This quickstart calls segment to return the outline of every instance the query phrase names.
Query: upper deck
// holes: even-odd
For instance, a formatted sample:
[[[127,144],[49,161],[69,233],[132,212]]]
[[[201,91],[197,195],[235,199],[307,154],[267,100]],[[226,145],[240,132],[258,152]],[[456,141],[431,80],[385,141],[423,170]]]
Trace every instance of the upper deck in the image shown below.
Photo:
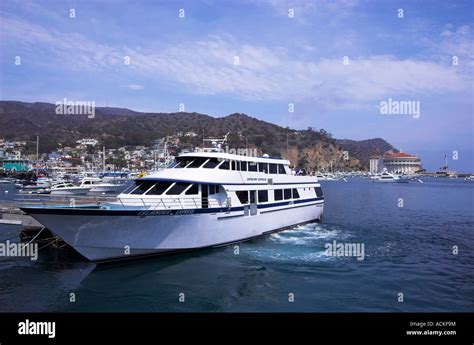
[[[194,153],[188,153],[178,156],[175,162],[167,168],[142,178],[141,180],[164,180],[181,181],[195,183],[204,183],[228,185],[249,184],[281,184],[304,183],[313,183],[317,181],[314,177],[304,176],[295,176],[291,174],[288,160],[263,157],[253,157],[217,152],[196,152]]]
[[[241,155],[233,154],[222,152],[193,152],[191,153],[187,153],[179,155],[178,158],[183,157],[197,157],[210,158],[225,159],[230,160],[251,162],[258,163],[267,163],[282,164],[288,167],[290,163],[288,160],[276,158],[264,157],[257,157]]]

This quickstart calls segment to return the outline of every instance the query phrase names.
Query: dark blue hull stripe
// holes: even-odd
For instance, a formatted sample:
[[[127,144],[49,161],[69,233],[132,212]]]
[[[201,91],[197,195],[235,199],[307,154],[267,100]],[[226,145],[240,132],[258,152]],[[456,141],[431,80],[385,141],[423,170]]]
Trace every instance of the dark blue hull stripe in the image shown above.
[[[290,210],[292,209],[310,206],[321,205],[324,203],[320,202],[316,202],[318,203],[314,203],[302,205],[292,206],[284,208],[277,209],[264,211],[261,211],[260,214],[275,212],[286,210]],[[246,215],[242,214],[236,214],[238,215],[223,216],[218,218],[218,220],[223,220],[230,219],[238,217],[243,217]],[[261,207],[260,207],[258,208],[263,208]]]
[[[189,209],[157,210],[137,209],[133,210],[119,209],[93,208],[75,207],[63,207],[65,208],[55,207],[47,208],[31,206],[25,206],[19,208],[30,215],[39,214],[72,215],[84,215],[93,216],[97,215],[106,216],[138,216],[142,217],[149,216],[164,216],[215,213],[225,213],[244,210],[244,206],[233,207],[229,208],[211,208]],[[257,208],[262,209],[281,206],[290,205],[291,201],[286,201],[277,203],[257,205]],[[298,204],[324,200],[324,196],[319,198],[315,198],[292,201],[292,204]]]
[[[262,214],[265,213],[275,212],[284,210],[289,209],[293,209],[302,207],[311,206],[320,205],[324,203],[312,203],[314,204],[301,205],[293,206],[281,209],[272,210],[262,211],[261,212]]]

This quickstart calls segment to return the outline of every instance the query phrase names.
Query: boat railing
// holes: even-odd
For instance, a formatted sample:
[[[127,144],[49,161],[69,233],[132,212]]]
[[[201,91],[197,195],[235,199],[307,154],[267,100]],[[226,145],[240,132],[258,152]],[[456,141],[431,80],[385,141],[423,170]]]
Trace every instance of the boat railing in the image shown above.
[[[191,197],[163,198],[159,197],[155,198],[132,198],[129,197],[125,198],[117,198],[118,203],[125,208],[127,207],[142,206],[150,210],[169,209],[187,209],[210,208],[231,208],[231,198],[215,198],[209,197],[205,198],[197,197]]]
[[[222,197],[218,198],[212,197],[178,197],[174,198],[170,197],[132,197],[120,198],[116,196],[95,196],[41,195],[36,195],[33,197],[26,197],[14,200],[18,203],[25,205],[30,205],[46,207],[56,206],[81,207],[90,207],[105,206],[127,208],[143,208],[149,210],[187,209],[214,208],[218,208],[231,209],[231,197]]]

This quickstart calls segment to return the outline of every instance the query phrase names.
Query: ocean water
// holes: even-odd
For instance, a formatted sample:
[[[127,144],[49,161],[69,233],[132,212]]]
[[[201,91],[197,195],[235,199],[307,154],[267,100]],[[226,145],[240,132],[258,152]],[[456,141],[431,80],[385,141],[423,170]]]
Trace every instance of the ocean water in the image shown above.
[[[71,249],[42,249],[36,262],[24,258],[0,258],[0,311],[135,311],[158,312],[222,311],[345,312],[423,312],[474,311],[474,183],[460,179],[424,178],[424,183],[392,184],[378,184],[359,178],[349,178],[348,182],[336,181],[321,182],[326,196],[323,223],[300,226],[238,245],[238,255],[235,246],[231,246],[166,257],[148,259],[104,266],[96,266],[85,261]],[[338,242],[364,244],[364,260],[359,260],[355,257],[337,257],[325,255],[326,243]],[[11,237],[12,231],[2,227],[0,231],[0,240]],[[5,185],[0,185],[0,196],[12,198],[14,191],[4,194]],[[75,302],[70,301],[71,293],[75,293]],[[458,254],[453,254],[453,246],[457,246]],[[398,300],[403,293],[403,303]]]

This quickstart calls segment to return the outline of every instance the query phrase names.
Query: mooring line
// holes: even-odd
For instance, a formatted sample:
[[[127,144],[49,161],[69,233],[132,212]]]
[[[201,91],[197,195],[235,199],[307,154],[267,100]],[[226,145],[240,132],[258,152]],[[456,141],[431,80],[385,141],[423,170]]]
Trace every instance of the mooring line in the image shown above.
[[[47,247],[51,245],[51,244],[57,240],[58,239],[55,239],[45,245],[39,248],[38,251],[42,250],[42,249]]]
[[[41,230],[32,238],[34,239],[31,239],[31,241],[24,245],[21,249],[22,250],[27,246],[33,242],[42,232],[45,228],[44,225]]]

